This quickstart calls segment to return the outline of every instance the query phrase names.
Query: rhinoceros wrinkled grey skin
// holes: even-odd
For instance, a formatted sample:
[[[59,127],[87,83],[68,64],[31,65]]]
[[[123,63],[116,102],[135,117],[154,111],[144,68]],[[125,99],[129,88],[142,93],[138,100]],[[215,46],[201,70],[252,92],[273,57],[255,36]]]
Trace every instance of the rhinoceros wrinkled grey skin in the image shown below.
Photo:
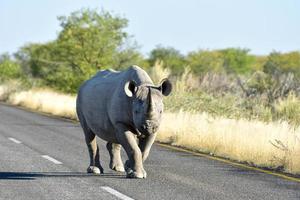
[[[127,70],[123,71],[105,70],[98,72],[95,76],[83,83],[79,90],[76,105],[77,114],[85,135],[85,140],[88,147],[90,158],[90,163],[87,172],[96,174],[103,173],[103,169],[100,163],[99,149],[96,143],[96,136],[97,136],[108,142],[106,146],[110,156],[110,168],[117,171],[126,171],[128,178],[146,178],[147,174],[143,167],[143,163],[149,155],[150,149],[155,139],[157,131],[159,127],[163,110],[163,96],[168,96],[173,88],[169,80],[164,79],[159,86],[154,86],[152,81],[146,72],[137,66],[130,66]],[[125,163],[125,169],[121,158],[120,151],[122,146],[125,150],[129,159]]]

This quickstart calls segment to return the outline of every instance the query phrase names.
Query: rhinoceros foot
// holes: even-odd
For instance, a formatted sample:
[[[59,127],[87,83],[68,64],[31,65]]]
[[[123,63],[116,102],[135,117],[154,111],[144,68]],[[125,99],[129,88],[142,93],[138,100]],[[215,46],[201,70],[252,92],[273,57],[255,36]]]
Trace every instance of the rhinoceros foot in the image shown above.
[[[134,171],[130,172],[132,173],[127,173],[127,176],[125,177],[130,178],[137,178],[141,179],[145,178],[143,175],[143,173],[138,173]]]
[[[120,164],[118,164],[110,163],[109,167],[113,170],[117,171],[118,172],[125,172],[125,169],[122,163]]]
[[[114,166],[112,169],[118,172],[125,172],[124,166]]]
[[[143,169],[139,171],[135,171],[131,168],[129,160],[128,159],[125,163],[126,177],[129,178],[141,178],[139,179],[146,178],[147,176],[147,174],[145,170]]]
[[[132,169],[127,169],[126,172],[126,177],[129,178],[137,178],[142,179],[147,177],[147,174],[145,170],[143,168],[142,172],[133,171]]]
[[[98,174],[103,173],[103,168],[101,171],[98,167],[94,166],[89,166],[87,169],[87,173],[89,173]]]

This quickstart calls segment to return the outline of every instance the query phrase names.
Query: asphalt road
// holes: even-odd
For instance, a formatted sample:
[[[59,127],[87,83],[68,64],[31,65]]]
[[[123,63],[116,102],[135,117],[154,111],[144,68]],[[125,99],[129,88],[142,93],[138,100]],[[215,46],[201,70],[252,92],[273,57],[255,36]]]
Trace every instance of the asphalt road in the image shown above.
[[[103,175],[89,175],[85,173],[89,163],[87,150],[80,125],[71,121],[43,115],[8,106],[0,103],[0,199],[134,199],[253,199],[300,199],[300,183],[295,182],[271,175],[241,168],[208,158],[196,156],[187,152],[176,151],[155,144],[145,165],[148,175],[147,179],[140,180],[134,179],[126,179],[124,174],[115,172],[109,169],[109,156],[104,142],[99,139],[101,161],[105,171]]]

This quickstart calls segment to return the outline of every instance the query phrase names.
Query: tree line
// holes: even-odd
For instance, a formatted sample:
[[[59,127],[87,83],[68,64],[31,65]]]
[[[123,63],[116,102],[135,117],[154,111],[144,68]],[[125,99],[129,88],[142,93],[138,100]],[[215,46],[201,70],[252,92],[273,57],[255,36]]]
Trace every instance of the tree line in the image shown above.
[[[200,77],[208,73],[233,74],[243,76],[249,76],[255,74],[259,74],[254,84],[258,91],[262,87],[268,87],[275,83],[273,79],[283,74],[293,74],[293,78],[299,80],[300,74],[300,51],[295,51],[287,53],[273,52],[265,56],[252,55],[249,49],[239,48],[229,48],[217,50],[210,50],[202,49],[189,52],[187,55],[183,55],[180,51],[172,47],[165,47],[160,45],[155,48],[149,53],[148,57],[144,57],[139,50],[138,44],[134,40],[125,30],[128,25],[128,20],[117,15],[113,15],[105,10],[100,10],[83,9],[74,12],[67,16],[62,16],[58,17],[61,29],[55,40],[44,43],[35,43],[27,44],[20,48],[15,54],[11,55],[4,53],[0,56],[0,77],[2,80],[14,78],[33,79],[39,80],[43,84],[67,92],[75,93],[80,84],[101,69],[112,68],[119,70],[123,69],[133,64],[141,66],[147,70],[154,66],[155,62],[161,62],[165,68],[169,68],[174,76],[182,74],[187,66],[195,74]]]

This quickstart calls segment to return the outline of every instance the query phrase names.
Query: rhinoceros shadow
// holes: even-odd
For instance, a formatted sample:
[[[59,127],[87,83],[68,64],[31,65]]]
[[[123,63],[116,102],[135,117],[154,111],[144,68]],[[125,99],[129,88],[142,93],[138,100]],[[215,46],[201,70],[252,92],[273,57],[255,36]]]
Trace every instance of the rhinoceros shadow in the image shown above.
[[[34,180],[40,178],[68,178],[72,177],[89,178],[113,178],[124,179],[127,177],[126,176],[122,174],[110,173],[106,173],[98,175],[84,173],[82,172],[0,172],[0,180]]]

